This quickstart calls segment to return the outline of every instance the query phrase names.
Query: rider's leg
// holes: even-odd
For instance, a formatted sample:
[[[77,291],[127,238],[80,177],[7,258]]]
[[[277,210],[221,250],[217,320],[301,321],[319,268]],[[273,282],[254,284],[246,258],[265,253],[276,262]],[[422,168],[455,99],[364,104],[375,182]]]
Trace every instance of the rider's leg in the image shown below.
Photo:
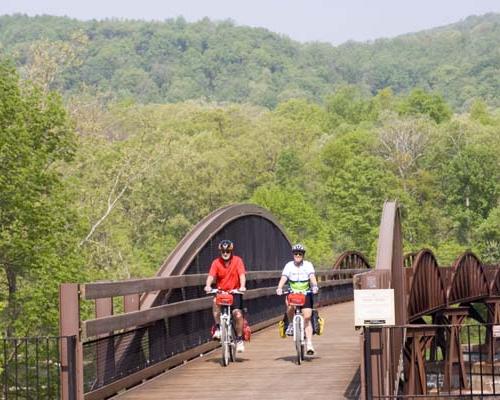
[[[232,313],[235,323],[235,327],[236,335],[238,336],[242,336],[243,332],[243,326],[244,322],[243,315],[242,311],[239,309],[234,309]]]
[[[213,306],[213,310],[212,308],[213,314],[213,316],[216,324],[219,325],[220,323],[220,306],[216,304],[215,298],[214,297]]]
[[[304,308],[303,311],[302,309],[305,322],[305,326],[306,346],[306,351],[308,355],[314,355],[315,351],[312,342],[312,338],[313,332],[311,320],[312,313],[312,309],[310,308]]]
[[[303,308],[302,311],[305,323],[305,331],[306,341],[311,342],[312,342],[313,331],[311,322],[312,310],[311,308]]]
[[[287,308],[286,311],[289,323],[292,323],[295,311],[295,308],[292,306],[287,304]]]
[[[235,329],[236,333],[236,351],[239,353],[244,352],[245,348],[244,349],[243,336],[243,330],[244,320],[242,311],[239,309],[234,309],[232,313],[234,320]]]
[[[215,330],[212,336],[213,340],[220,340],[221,335],[220,328],[220,316],[221,312],[220,307],[215,303],[215,299],[214,297],[213,307],[212,312],[213,310],[213,314],[214,320],[216,324]]]

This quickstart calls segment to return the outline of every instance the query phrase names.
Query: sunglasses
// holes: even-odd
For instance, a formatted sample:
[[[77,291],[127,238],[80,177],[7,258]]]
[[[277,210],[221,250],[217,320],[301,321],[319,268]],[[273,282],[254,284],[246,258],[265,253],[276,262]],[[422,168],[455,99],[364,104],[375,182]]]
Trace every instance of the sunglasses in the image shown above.
[[[294,252],[293,255],[296,256],[304,256],[304,253],[300,252]]]
[[[224,254],[231,254],[231,251],[229,250],[221,250],[221,253]]]

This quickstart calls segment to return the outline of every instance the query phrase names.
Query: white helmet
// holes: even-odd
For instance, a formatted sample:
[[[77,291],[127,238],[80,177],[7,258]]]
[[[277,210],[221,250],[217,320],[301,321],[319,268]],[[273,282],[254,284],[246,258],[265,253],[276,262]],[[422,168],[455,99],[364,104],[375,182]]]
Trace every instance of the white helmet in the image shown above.
[[[292,251],[293,253],[298,252],[304,254],[305,254],[306,250],[304,246],[302,244],[298,243],[292,246]]]

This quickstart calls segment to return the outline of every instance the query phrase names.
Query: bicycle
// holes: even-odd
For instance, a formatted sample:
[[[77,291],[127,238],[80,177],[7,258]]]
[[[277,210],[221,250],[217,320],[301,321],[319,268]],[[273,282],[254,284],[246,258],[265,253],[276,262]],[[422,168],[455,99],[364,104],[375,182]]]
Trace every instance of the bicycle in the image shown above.
[[[305,325],[304,318],[302,314],[302,309],[305,303],[307,294],[314,293],[310,290],[298,292],[291,290],[287,290],[282,293],[287,295],[287,301],[289,305],[294,306],[294,315],[292,323],[293,325],[293,338],[295,346],[297,357],[296,359],[299,366],[304,359],[306,343],[305,338]]]
[[[233,294],[240,294],[244,293],[237,290],[232,290],[228,292],[217,289],[213,289],[206,294],[216,294],[215,300],[216,304],[221,307],[220,324],[222,356],[222,366],[227,366],[231,360],[231,362],[236,362],[236,335],[232,317],[231,307],[233,303]]]

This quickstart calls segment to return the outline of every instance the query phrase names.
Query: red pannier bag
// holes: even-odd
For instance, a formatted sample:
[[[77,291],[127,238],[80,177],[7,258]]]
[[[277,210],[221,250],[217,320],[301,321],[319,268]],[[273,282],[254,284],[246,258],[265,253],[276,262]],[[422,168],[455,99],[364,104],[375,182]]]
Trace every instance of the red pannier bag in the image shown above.
[[[305,294],[301,293],[292,293],[287,296],[288,303],[289,305],[302,306],[305,304]]]
[[[244,341],[250,341],[251,335],[251,329],[246,319],[244,319],[243,328],[243,337]]]
[[[229,293],[217,293],[216,296],[216,304],[219,305],[226,305],[228,306],[233,304],[233,295]]]

